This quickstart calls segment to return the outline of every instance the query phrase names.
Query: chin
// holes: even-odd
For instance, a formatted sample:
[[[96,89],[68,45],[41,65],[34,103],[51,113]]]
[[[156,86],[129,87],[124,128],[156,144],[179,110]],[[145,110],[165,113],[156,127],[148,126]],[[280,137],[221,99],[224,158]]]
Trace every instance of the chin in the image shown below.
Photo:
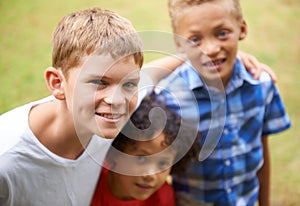
[[[125,125],[126,121],[124,120],[123,122],[123,120],[117,123],[102,124],[100,125],[98,124],[96,133],[97,135],[102,137],[106,139],[112,139],[116,137],[120,132],[123,126]]]
[[[151,195],[145,195],[147,196],[142,196],[134,198],[142,201],[143,201],[149,198]]]
[[[116,137],[119,133],[119,131],[117,130],[115,131],[114,131],[108,134],[104,134],[100,136],[104,138],[107,139],[112,139],[116,138]]]
[[[98,130],[98,132],[96,132],[96,136],[97,135],[103,138],[108,139],[113,139],[119,134],[120,130],[117,128],[112,128],[114,129],[110,128],[111,129],[105,128],[105,130],[104,128],[105,132],[101,132],[104,130],[101,131],[101,129]]]

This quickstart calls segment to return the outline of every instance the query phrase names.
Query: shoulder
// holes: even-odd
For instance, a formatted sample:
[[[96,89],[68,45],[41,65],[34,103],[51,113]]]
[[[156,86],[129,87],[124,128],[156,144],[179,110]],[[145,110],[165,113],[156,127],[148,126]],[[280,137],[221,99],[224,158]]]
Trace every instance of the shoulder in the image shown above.
[[[263,83],[267,83],[272,84],[273,82],[270,76],[267,72],[263,71],[260,76],[259,81]]]
[[[30,108],[28,105],[24,105],[9,111],[5,113],[0,116],[0,155],[2,154],[11,148],[19,142],[27,124],[28,114]]]
[[[197,86],[201,80],[197,72],[188,61],[187,61],[176,69],[176,70],[166,77],[160,81],[156,87],[156,90],[162,90],[164,89],[176,91],[184,90],[190,90]]]
[[[27,121],[28,114],[31,108],[36,105],[44,103],[50,101],[52,101],[54,97],[50,96],[43,99],[35,101],[22,105],[4,113],[0,115],[0,123],[1,129],[3,128],[2,125],[5,125],[14,124],[15,126],[19,124],[15,124],[26,121]]]
[[[54,98],[48,97],[43,99],[20,106],[13,109],[1,115],[0,116],[0,155],[2,154],[11,148],[19,142],[22,135],[24,134],[26,127],[28,127],[28,117],[30,109],[35,105],[36,105],[50,100]]]
[[[254,79],[252,75],[248,72],[244,66],[240,61],[236,61],[235,66],[234,72],[231,81],[234,83],[230,83],[236,86],[237,85],[243,86],[242,88],[247,90],[245,91],[250,92],[253,90],[257,91],[261,91],[262,98],[266,98],[270,93],[277,92],[277,89],[269,74],[267,72],[263,71],[261,73],[259,79]]]
[[[257,86],[258,84],[262,92],[263,97],[265,97],[267,99],[274,97],[275,94],[275,96],[279,95],[279,91],[278,89],[272,80],[269,74],[263,71],[260,76],[261,77],[257,80]]]
[[[233,74],[234,76],[235,74],[236,78],[240,78],[249,83],[250,84],[256,85],[259,84],[272,84],[273,82],[270,76],[267,72],[263,71],[262,71],[260,76],[259,79],[254,79],[252,74],[249,73],[244,65],[241,61],[242,60],[237,59],[235,62],[234,69],[235,67]]]

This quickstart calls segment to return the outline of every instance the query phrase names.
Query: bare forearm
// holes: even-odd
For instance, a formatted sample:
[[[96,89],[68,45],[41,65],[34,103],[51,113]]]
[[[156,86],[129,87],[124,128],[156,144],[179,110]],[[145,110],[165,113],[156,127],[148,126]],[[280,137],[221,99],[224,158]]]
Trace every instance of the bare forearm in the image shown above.
[[[155,86],[162,78],[163,78],[168,75],[172,72],[186,60],[184,59],[179,56],[168,56],[163,58],[152,61],[144,65],[142,69],[152,80]]]
[[[258,172],[258,176],[260,184],[259,197],[259,205],[262,206],[270,206],[270,189],[271,171],[271,167],[269,150],[268,143],[268,137],[262,137],[263,147],[264,151],[263,152],[264,159],[264,163],[262,167]]]
[[[168,75],[172,72],[186,60],[186,56],[182,55],[177,54],[179,55],[168,56],[150,62],[144,65],[142,69],[145,74],[150,78],[151,78],[155,86],[162,78],[163,78]],[[277,79],[276,75],[271,68],[264,64],[258,61],[255,56],[249,54],[244,52],[239,51],[238,54],[239,58],[241,59],[245,66],[248,71],[252,74],[255,79],[258,79],[261,74],[262,70],[268,73],[271,77],[275,83]]]
[[[267,72],[270,76],[274,83],[277,81],[277,77],[275,73],[269,66],[265,64],[260,62],[256,57],[250,54],[240,51],[238,51],[238,56],[242,61],[245,66],[245,67],[249,73],[251,73],[254,78],[255,79],[259,79],[260,76],[262,71],[263,71]]]

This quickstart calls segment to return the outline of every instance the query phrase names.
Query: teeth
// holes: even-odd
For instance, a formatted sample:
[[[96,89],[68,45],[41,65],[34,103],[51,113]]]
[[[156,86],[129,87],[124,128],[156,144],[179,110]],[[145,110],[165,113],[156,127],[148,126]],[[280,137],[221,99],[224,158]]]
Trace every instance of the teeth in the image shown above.
[[[105,118],[111,119],[115,119],[120,118],[121,115],[117,114],[101,114],[99,115]]]
[[[207,62],[209,63],[206,63],[203,65],[207,66],[211,66],[215,65],[211,62]]]
[[[217,61],[213,61],[205,63],[204,66],[215,66],[219,65],[223,63],[223,60],[215,60]]]

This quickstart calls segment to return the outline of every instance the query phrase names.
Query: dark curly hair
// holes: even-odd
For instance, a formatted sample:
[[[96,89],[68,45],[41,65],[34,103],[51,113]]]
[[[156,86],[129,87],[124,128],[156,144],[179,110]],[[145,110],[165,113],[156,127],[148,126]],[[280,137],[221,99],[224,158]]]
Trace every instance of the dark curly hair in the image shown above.
[[[200,150],[199,141],[199,132],[196,138],[191,136],[195,134],[191,132],[192,128],[189,126],[188,122],[183,120],[180,116],[173,112],[164,102],[163,96],[151,92],[151,93],[145,97],[136,111],[132,115],[129,121],[125,125],[122,130],[114,140],[112,146],[123,153],[125,149],[129,144],[131,146],[135,144],[139,141],[145,141],[150,140],[160,131],[165,134],[164,145],[171,145],[177,152],[177,157],[174,159],[179,161],[172,167],[171,174],[179,174],[185,171],[191,161],[195,159]],[[189,151],[184,155],[178,151]],[[177,137],[178,141],[173,142]]]

